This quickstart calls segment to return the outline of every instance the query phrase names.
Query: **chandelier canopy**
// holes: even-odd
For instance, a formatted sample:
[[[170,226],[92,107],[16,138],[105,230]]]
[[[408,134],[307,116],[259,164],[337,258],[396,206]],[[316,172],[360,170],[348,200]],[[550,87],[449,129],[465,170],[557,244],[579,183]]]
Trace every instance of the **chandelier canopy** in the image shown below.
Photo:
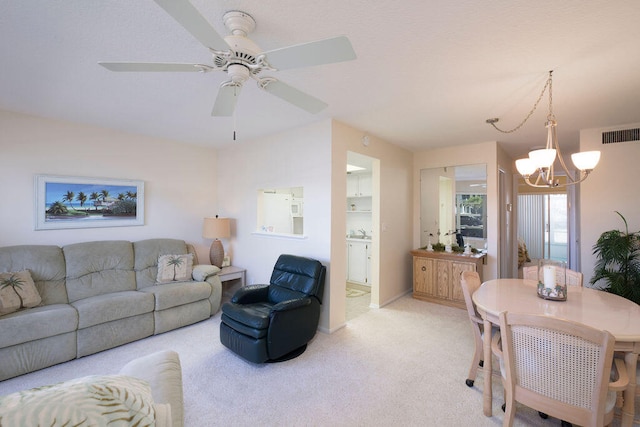
[[[497,127],[498,118],[489,119],[485,121],[502,133],[511,133],[519,129],[531,116],[548,88],[549,98],[549,110],[546,123],[547,135],[546,148],[530,151],[527,158],[516,160],[516,168],[530,187],[558,187],[574,185],[585,180],[598,163],[600,158],[600,151],[592,151],[575,153],[571,155],[574,166],[580,171],[580,176],[576,178],[568,170],[561,153],[556,131],[557,122],[553,113],[552,98],[552,69],[545,85],[532,109],[521,123],[513,129],[506,131]],[[556,177],[554,171],[554,165],[557,158],[567,178],[566,182],[562,183]]]

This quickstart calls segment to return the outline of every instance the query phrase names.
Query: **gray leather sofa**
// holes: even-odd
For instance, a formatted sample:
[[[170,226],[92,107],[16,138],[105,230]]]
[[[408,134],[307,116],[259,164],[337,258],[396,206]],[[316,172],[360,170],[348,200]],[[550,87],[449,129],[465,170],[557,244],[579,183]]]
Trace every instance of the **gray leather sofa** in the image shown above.
[[[20,375],[204,320],[219,311],[222,287],[214,267],[197,265],[197,257],[192,247],[179,239],[150,239],[136,242],[122,241],[101,241],[72,244],[62,247],[47,245],[26,245],[0,248],[0,272],[29,271],[43,302],[39,306],[20,310],[0,317],[0,380]],[[194,254],[193,276],[199,280],[156,284],[157,262],[160,255],[189,253]]]

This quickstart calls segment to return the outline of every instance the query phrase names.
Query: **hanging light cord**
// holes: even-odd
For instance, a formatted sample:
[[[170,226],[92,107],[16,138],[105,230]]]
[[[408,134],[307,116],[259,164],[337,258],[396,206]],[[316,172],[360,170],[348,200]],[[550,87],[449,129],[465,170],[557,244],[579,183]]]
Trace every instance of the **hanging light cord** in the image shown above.
[[[548,86],[549,90],[549,112],[548,119],[553,118],[552,105],[552,74],[553,70],[549,71],[549,76],[538,98],[533,107],[527,115],[518,126],[510,130],[504,130],[499,128],[496,124],[499,120],[498,118],[487,119],[486,122],[491,125],[497,130],[502,133],[512,133],[516,131],[522,127],[532,115],[536,109],[544,94]]]

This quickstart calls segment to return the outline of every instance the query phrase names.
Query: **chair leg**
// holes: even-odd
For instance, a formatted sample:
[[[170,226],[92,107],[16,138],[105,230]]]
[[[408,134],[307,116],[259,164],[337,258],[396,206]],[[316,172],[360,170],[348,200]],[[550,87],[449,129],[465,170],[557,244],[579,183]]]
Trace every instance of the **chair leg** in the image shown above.
[[[468,377],[465,382],[468,387],[473,387],[474,383],[477,373],[478,367],[483,367],[483,344],[482,337],[479,330],[475,324],[471,326],[476,326],[474,329],[475,348],[474,355],[469,372]]]

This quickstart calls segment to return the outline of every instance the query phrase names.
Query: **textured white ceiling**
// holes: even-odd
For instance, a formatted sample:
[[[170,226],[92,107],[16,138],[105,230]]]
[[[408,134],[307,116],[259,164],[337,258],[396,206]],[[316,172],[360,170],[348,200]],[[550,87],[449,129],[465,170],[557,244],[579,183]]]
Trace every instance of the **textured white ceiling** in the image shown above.
[[[487,118],[499,117],[502,128],[515,127],[530,110],[543,86],[549,69],[554,69],[554,107],[561,144],[566,151],[577,146],[580,129],[640,122],[640,6],[637,0],[576,1],[466,0],[406,0],[402,1],[344,0],[305,1],[301,0],[191,0],[220,34],[226,35],[221,16],[228,10],[242,10],[253,16],[258,24],[251,37],[263,51],[344,34],[349,37],[358,57],[355,61],[273,73],[277,78],[328,103],[329,108],[317,115],[308,114],[256,88],[252,80],[245,84],[235,113],[239,142],[332,117],[378,137],[415,151],[436,147],[497,140],[515,157],[526,153],[530,147],[545,144],[546,96],[527,124],[514,134],[500,134],[484,122]],[[97,65],[97,61],[182,62],[211,64],[211,56],[205,48],[151,0],[64,0],[0,0],[0,108],[202,145],[221,146],[232,143],[233,119],[210,117],[218,85],[227,78],[224,73],[112,73]]]

